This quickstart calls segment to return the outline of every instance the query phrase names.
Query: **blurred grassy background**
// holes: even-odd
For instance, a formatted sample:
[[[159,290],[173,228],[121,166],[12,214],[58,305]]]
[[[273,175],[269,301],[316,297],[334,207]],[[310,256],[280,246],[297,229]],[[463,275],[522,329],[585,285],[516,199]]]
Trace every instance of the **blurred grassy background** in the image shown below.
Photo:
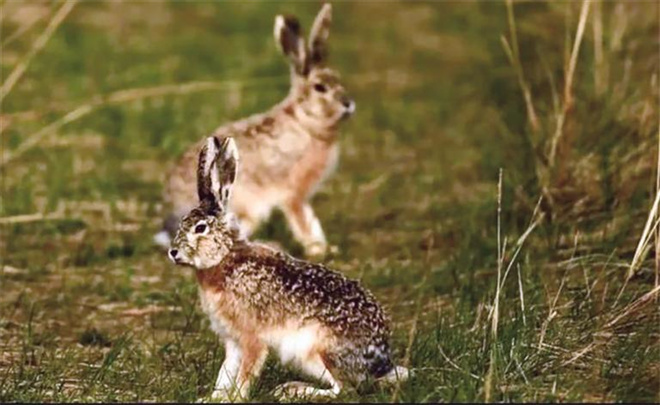
[[[657,236],[637,247],[657,191],[659,3],[655,2],[515,2],[510,9],[505,2],[335,2],[330,64],[338,69],[357,103],[357,113],[342,129],[340,167],[313,201],[331,243],[340,248],[327,264],[362,281],[386,306],[395,324],[394,347],[398,360],[418,370],[415,378],[395,389],[347,390],[341,401],[659,401],[660,373]],[[192,274],[172,266],[150,240],[160,225],[160,194],[167,166],[189,145],[223,123],[263,110],[283,98],[288,88],[288,67],[273,43],[272,26],[276,13],[294,13],[308,29],[321,2],[94,1],[77,3],[3,100],[0,124],[2,195],[0,206],[0,401],[192,401],[209,393],[224,354],[199,308]],[[32,0],[0,2],[1,77],[4,84],[64,3]],[[256,400],[271,400],[268,390],[298,374],[271,359],[255,390]],[[256,236],[283,242],[291,252],[300,253],[278,214]],[[145,88],[208,81],[206,90],[178,87],[179,93],[149,97]],[[503,168],[501,218],[502,260],[498,260],[498,169]],[[42,130],[73,111],[86,113],[51,132]],[[530,223],[535,224],[517,256],[513,254]],[[43,137],[30,148],[21,147],[36,136]]]

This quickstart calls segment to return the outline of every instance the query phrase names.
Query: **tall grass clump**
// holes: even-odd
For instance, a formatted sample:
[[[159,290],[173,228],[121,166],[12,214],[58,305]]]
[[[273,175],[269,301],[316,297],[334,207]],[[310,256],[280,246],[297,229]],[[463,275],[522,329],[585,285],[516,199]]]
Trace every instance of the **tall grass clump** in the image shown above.
[[[658,28],[657,16],[642,2],[620,2],[584,1],[546,4],[549,12],[564,19],[565,37],[563,48],[557,45],[556,24],[539,22],[538,26],[526,25],[521,30],[515,11],[521,9],[527,14],[531,6],[506,0],[509,33],[500,38],[520,90],[526,111],[527,125],[520,129],[530,149],[518,158],[531,160],[533,186],[519,194],[521,203],[533,206],[526,199],[533,200],[536,190],[544,195],[543,209],[555,223],[569,223],[577,218],[580,222],[599,221],[601,215],[619,209],[642,210],[636,194],[648,189],[644,181],[649,178],[654,170],[658,115],[657,51],[652,42],[640,39],[647,34],[651,38]],[[519,41],[523,35],[529,35],[536,41],[543,41],[542,45],[531,46],[522,61]]]

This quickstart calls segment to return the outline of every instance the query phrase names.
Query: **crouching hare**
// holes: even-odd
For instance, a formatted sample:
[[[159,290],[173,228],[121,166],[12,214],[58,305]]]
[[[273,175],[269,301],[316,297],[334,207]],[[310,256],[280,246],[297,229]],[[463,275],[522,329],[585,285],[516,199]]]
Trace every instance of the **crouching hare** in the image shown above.
[[[393,365],[388,341],[390,334],[389,323],[384,312],[371,293],[361,287],[359,283],[323,266],[293,258],[287,254],[242,238],[233,214],[228,209],[232,188],[238,172],[238,150],[232,138],[209,137],[199,153],[197,176],[199,204],[182,219],[168,255],[175,264],[194,267],[198,281],[201,305],[209,317],[212,329],[224,340],[226,353],[212,393],[212,399],[227,401],[246,399],[252,381],[259,375],[270,347],[278,354],[282,362],[294,362],[307,374],[327,384],[329,388],[318,388],[302,382],[291,382],[278,386],[274,393],[280,398],[321,396],[334,397],[340,392],[344,383],[357,384],[369,378],[389,382],[407,378],[408,369]]]
[[[241,181],[234,189],[230,209],[238,218],[242,234],[247,237],[269,216],[273,208],[278,207],[283,211],[295,239],[303,245],[306,256],[321,256],[326,253],[327,243],[322,227],[309,202],[323,180],[334,170],[338,157],[337,126],[355,111],[355,103],[349,97],[340,82],[338,73],[326,66],[328,37],[331,18],[331,5],[325,4],[316,18],[307,43],[303,38],[298,20],[291,16],[277,16],[275,20],[275,37],[280,48],[289,61],[291,73],[291,86],[288,97],[268,111],[221,127],[213,133],[220,137],[234,137],[245,163],[240,172]],[[155,237],[156,242],[164,246],[169,245],[180,218],[196,205],[194,173],[196,155],[204,140],[189,148],[167,178],[164,199],[171,212],[165,220],[164,230]]]

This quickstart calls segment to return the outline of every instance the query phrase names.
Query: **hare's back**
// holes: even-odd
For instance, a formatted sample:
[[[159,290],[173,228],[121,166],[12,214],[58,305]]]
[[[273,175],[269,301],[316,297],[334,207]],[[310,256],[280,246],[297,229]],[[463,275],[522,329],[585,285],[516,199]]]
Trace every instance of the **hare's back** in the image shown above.
[[[338,336],[351,339],[366,339],[380,335],[386,336],[390,333],[384,312],[373,296],[356,281],[348,279],[341,274],[318,264],[297,260],[283,253],[274,251],[267,255],[246,256],[242,271],[234,273],[236,287],[245,291],[256,306],[266,312],[277,312],[282,319],[312,319],[318,321]]]

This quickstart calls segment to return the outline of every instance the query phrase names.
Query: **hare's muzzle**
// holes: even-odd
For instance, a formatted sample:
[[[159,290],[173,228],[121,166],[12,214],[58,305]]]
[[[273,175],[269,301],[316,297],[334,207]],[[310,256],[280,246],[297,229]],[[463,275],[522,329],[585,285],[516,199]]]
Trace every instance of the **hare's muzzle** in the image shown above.
[[[168,254],[170,258],[175,264],[179,263],[180,258],[179,254],[179,250],[175,248],[173,248],[169,250]]]

